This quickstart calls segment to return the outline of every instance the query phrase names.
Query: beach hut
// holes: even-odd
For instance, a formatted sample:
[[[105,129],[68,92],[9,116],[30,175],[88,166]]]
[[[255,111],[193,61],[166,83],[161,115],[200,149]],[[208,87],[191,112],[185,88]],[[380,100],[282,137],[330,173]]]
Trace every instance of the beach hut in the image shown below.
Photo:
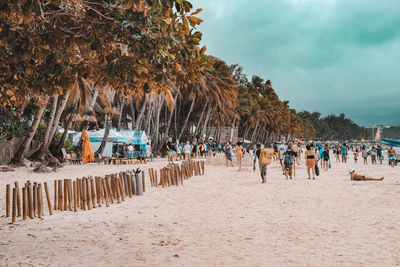
[[[123,130],[121,131],[118,132],[118,133],[128,139],[128,143],[134,145],[136,150],[140,151],[141,150],[145,150],[146,145],[149,141],[148,137],[144,131],[143,131]]]
[[[117,132],[116,130],[110,129],[110,130],[103,153],[102,154],[103,157],[111,157],[112,155],[112,151],[113,143],[128,143],[129,141],[127,138]],[[88,131],[89,139],[92,145],[94,151],[97,151],[100,146],[104,136],[105,129],[101,129],[97,131]],[[73,135],[72,145],[75,146],[78,144],[82,134],[81,132],[78,132]]]

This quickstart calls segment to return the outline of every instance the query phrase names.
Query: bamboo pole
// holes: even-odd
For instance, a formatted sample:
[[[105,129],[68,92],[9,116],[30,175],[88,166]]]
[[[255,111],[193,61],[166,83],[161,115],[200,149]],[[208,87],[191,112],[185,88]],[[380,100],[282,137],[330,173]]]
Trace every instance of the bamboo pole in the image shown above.
[[[19,192],[19,185],[17,181],[14,183],[15,185],[17,196],[17,215],[19,218],[22,214],[21,213],[21,200]]]
[[[154,179],[155,185],[157,188],[158,184],[158,177],[157,170],[155,170],[154,175]]]
[[[64,179],[63,181],[64,185],[63,184],[64,188],[64,191],[63,189],[64,195],[63,193],[64,197],[64,201],[63,203],[64,203],[63,205],[65,212],[68,208],[68,183],[67,179]]]
[[[95,208],[96,208],[96,194],[94,182],[94,180],[91,176],[90,183],[91,189],[92,203],[92,207]]]
[[[34,182],[33,187],[33,216],[36,217],[38,213],[38,209],[37,196],[37,182]]]
[[[82,209],[81,202],[81,179],[77,178],[76,181],[77,190],[76,191],[77,203],[77,207]]]
[[[67,182],[68,188],[68,207],[69,211],[73,211],[73,206],[72,208],[73,202],[72,204],[73,200],[73,193],[72,180],[70,179],[68,179],[68,184]]]
[[[73,181],[73,191],[74,207],[74,212],[77,212],[77,182],[75,181]]]
[[[57,210],[58,208],[58,190],[57,188],[58,182],[56,179],[54,182],[54,210]]]
[[[62,211],[64,210],[63,203],[62,187],[62,180],[58,180],[58,208],[61,212]]]
[[[109,200],[112,204],[114,203],[113,196],[111,189],[110,182],[110,177],[107,175],[106,174],[105,181],[107,189],[107,193],[109,198]]]
[[[27,187],[28,204],[28,213],[30,218],[33,219],[33,206],[32,199],[31,182],[29,181],[27,181],[28,186]]]
[[[10,215],[10,184],[7,184],[6,187],[6,217],[9,217]]]
[[[142,175],[142,180],[143,192],[147,191],[146,190],[146,189],[145,186],[146,188],[145,183],[146,183],[145,180],[145,173],[143,170]]]
[[[122,201],[125,201],[125,191],[123,185],[123,183],[121,177],[119,177],[118,180],[120,191]]]
[[[26,220],[27,218],[27,188],[26,186],[22,188],[23,200],[23,220]]]
[[[47,182],[44,182],[44,185],[46,197],[47,203],[48,205],[49,215],[53,215],[53,214],[50,198],[48,188]]]
[[[37,209],[38,218],[42,218],[42,188],[40,182],[37,187],[37,203],[38,211]]]
[[[13,196],[12,214],[12,222],[13,224],[16,220],[17,210],[17,195],[16,188],[13,188],[13,193],[12,198]]]
[[[133,194],[132,189],[132,182],[130,174],[126,173],[128,174],[126,174],[128,183],[129,196],[131,199]]]
[[[106,185],[105,180],[105,178],[102,178],[101,180],[101,184],[103,189],[105,202],[106,203],[106,207],[109,207],[108,194]]]

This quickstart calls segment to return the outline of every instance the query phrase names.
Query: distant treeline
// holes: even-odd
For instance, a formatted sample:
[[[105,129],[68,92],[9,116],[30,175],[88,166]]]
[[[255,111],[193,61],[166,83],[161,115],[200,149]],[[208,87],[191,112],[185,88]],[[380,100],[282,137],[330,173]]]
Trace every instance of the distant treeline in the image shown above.
[[[400,126],[391,126],[393,127],[387,128],[382,129],[382,138],[389,139],[400,139]]]
[[[323,141],[328,140],[336,140],[340,141],[357,139],[358,140],[371,138],[367,129],[356,124],[350,119],[345,117],[345,114],[341,113],[339,116],[332,114],[325,117],[321,117],[321,113],[317,112],[302,111],[298,113],[304,124],[307,127],[315,129],[315,139]]]

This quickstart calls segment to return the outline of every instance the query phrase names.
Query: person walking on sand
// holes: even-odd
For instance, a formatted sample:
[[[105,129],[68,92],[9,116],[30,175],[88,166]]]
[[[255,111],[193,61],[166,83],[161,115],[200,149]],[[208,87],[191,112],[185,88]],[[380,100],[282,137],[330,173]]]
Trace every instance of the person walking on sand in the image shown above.
[[[284,154],[283,165],[284,163],[284,174],[287,180],[289,175],[290,180],[291,179],[292,179],[293,170],[293,166],[295,163],[295,154],[297,154],[298,153],[293,152],[291,148],[289,146]]]
[[[382,147],[379,145],[378,144],[377,151],[377,156],[380,163],[382,166]]]
[[[343,145],[341,149],[342,155],[342,162],[348,163],[347,162],[347,148],[346,143],[343,143]]]
[[[396,153],[394,149],[393,150],[393,146],[390,146],[390,149],[388,151],[388,156],[389,164],[391,167],[395,167],[396,163]]]
[[[232,147],[230,141],[228,141],[224,147],[224,151],[226,158],[226,167],[228,167],[228,163],[230,162],[231,166],[234,167],[232,160],[232,152],[233,154]]]
[[[329,163],[330,159],[329,150],[328,146],[325,146],[325,148],[323,152],[322,153],[323,163],[323,167],[324,171],[328,171],[329,167]]]
[[[307,171],[308,177],[308,179],[312,179],[310,177],[310,169],[311,169],[313,177],[314,180],[315,178],[315,166],[317,163],[315,157],[315,152],[311,149],[310,145],[306,145],[306,150],[305,154]]]
[[[183,149],[184,155],[184,159],[186,160],[190,160],[191,156],[192,147],[191,146],[189,141],[187,141]]]
[[[359,151],[358,152],[358,148],[356,148],[353,154],[355,163],[357,163]]]
[[[253,165],[255,168],[255,162],[258,158],[259,163],[260,175],[261,175],[262,183],[266,183],[266,180],[267,166],[271,164],[271,161],[274,153],[272,148],[266,143],[264,146],[264,149],[261,149],[261,145],[257,144],[256,156],[254,159]]]
[[[363,160],[364,165],[368,165],[368,159],[367,161],[368,157],[368,152],[365,146],[363,146],[361,150],[361,152]]]
[[[367,176],[357,174],[353,168],[352,167],[349,171],[350,176],[351,180],[358,181],[380,181],[384,180],[384,179],[383,175],[381,178],[377,178],[365,177]]]
[[[242,160],[243,156],[244,148],[240,140],[239,140],[237,144],[236,143],[236,147],[237,163],[239,167],[239,171],[241,170],[242,164]]]
[[[148,143],[147,142],[145,149],[146,154],[146,158],[149,160],[150,158],[151,162],[153,158],[152,156],[151,149],[151,145]]]
[[[375,147],[371,147],[373,148],[370,150],[371,159],[371,163],[372,165],[376,165],[377,163],[376,159],[377,157],[377,153]]]
[[[340,162],[340,156],[341,150],[339,145],[336,145],[334,155],[335,153],[336,162]]]
[[[282,170],[282,171],[285,176],[285,171],[283,162],[284,156],[285,153],[288,148],[288,146],[284,144],[286,143],[283,140],[282,142],[278,147],[279,157]]]

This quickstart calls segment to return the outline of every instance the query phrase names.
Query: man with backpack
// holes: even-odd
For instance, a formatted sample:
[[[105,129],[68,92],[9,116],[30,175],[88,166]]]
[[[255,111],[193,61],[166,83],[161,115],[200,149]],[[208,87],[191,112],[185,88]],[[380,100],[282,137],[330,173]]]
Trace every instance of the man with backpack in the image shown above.
[[[283,153],[284,174],[287,180],[289,175],[290,179],[292,179],[293,167],[293,165],[295,161],[295,157],[297,154],[297,153],[293,151],[289,146],[286,151],[286,152]]]
[[[270,163],[271,165],[271,161],[273,154],[273,149],[269,148],[269,144],[265,144],[264,149],[261,149],[261,145],[259,144],[257,144],[256,156],[254,159],[254,170],[255,168],[255,163],[257,158],[259,160],[259,164],[260,174],[262,179],[262,183],[266,183],[266,179],[267,167]]]

